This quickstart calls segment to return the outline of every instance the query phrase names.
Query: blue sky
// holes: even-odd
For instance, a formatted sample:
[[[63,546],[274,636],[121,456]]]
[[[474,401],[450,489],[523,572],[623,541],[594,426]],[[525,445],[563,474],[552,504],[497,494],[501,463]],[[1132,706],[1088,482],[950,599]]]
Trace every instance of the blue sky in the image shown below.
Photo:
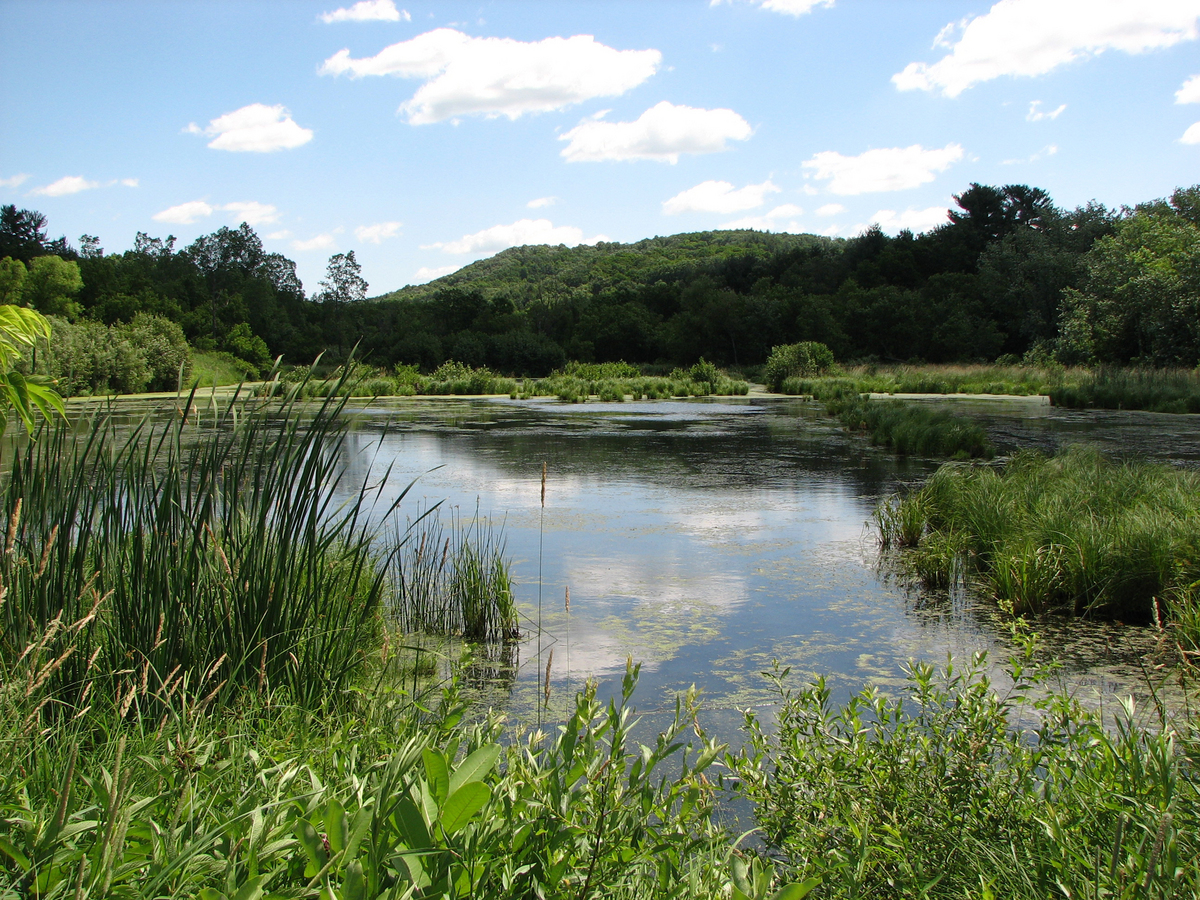
[[[46,213],[51,235],[98,234],[107,253],[131,248],[136,232],[176,236],[180,246],[221,226],[249,221],[270,249],[295,259],[307,289],[315,290],[331,253],[354,250],[374,294],[430,279],[514,244],[630,241],[661,234],[736,226],[851,236],[874,221],[889,231],[932,228],[968,183],[1023,183],[1047,189],[1060,206],[1134,204],[1200,181],[1200,0],[775,0],[572,2],[185,2],[6,0],[0,8],[0,200]]]

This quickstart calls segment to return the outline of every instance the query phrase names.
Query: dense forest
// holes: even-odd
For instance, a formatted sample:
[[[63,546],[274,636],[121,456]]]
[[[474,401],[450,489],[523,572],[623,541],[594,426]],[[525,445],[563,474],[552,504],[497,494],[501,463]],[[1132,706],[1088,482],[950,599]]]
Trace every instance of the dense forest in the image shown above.
[[[1175,191],[1170,198],[1115,211],[1094,203],[1068,211],[1056,207],[1045,191],[1020,185],[997,187],[973,184],[956,197],[945,224],[927,233],[888,236],[875,227],[852,239],[745,231],[717,231],[580,247],[514,247],[435,281],[369,299],[354,253],[334,255],[318,290],[306,295],[291,259],[265,251],[258,235],[246,224],[200,237],[188,246],[138,233],[132,250],[106,255],[95,237],[49,239],[44,215],[10,206],[0,208],[0,302],[22,303],[57,318],[65,345],[47,352],[52,360],[87,354],[87,345],[189,344],[198,350],[225,352],[255,368],[280,355],[290,363],[342,359],[357,343],[363,356],[380,365],[404,363],[430,370],[448,359],[509,373],[542,375],[572,360],[690,365],[700,359],[738,368],[761,366],[775,344],[820,340],[841,360],[952,362],[1003,359],[1095,364],[1195,367],[1200,358],[1200,185]],[[170,355],[161,349],[160,379],[166,381]]]

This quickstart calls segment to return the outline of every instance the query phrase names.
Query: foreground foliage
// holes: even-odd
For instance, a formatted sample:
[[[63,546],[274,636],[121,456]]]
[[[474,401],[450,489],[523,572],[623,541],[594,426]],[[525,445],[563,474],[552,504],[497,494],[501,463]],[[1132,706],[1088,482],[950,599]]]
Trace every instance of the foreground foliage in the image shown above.
[[[1115,617],[1127,621],[1173,620],[1184,642],[1194,648],[1200,638],[1200,542],[1200,474],[1160,465],[1108,462],[1096,451],[1075,447],[1052,457],[1030,452],[1018,454],[1001,469],[977,466],[945,465],[920,490],[882,506],[878,520],[884,542],[905,547],[915,572],[929,585],[945,585],[963,573],[979,577],[987,589],[1017,613],[1053,610]]]
[[[1010,663],[1011,686],[1001,693],[988,677],[987,657],[978,654],[968,666],[915,664],[909,669],[907,696],[897,700],[867,688],[838,708],[824,679],[797,690],[787,685],[787,669],[773,672],[780,703],[777,728],[772,734],[752,712],[747,715],[748,745],[741,755],[727,757],[741,790],[752,800],[768,846],[786,859],[795,876],[820,877],[822,898],[1190,898],[1200,893],[1200,794],[1196,781],[1197,737],[1189,725],[1162,721],[1155,731],[1137,726],[1131,700],[1108,726],[1064,693],[1047,692],[1027,650]]]

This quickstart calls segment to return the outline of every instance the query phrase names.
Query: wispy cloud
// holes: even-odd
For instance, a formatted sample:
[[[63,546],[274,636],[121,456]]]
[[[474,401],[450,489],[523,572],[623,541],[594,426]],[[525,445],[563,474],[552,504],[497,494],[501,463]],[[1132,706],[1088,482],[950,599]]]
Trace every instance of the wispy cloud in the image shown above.
[[[834,5],[834,0],[747,0],[763,9],[797,17],[807,14],[817,7],[821,6],[830,7]],[[717,6],[723,3],[732,3],[734,0],[710,0],[710,6]]]
[[[452,273],[462,267],[455,265],[441,267],[422,267],[417,270],[414,277],[414,283],[421,284],[428,282]]]
[[[930,230],[948,221],[948,208],[944,206],[934,206],[922,209],[910,208],[902,212],[891,210],[879,210],[871,218],[871,222],[879,225],[882,230],[894,235],[903,229],[918,233]]]
[[[531,200],[526,204],[527,208],[534,209],[544,208],[554,205],[557,201],[558,198],[553,196],[546,196]]]
[[[245,222],[253,227],[259,225],[272,223],[278,220],[279,212],[275,206],[252,201],[233,202],[221,205],[213,205],[203,200],[194,200],[170,207],[153,215],[152,220],[173,224],[191,224],[199,219],[208,217],[219,211],[232,212],[232,222]]]
[[[403,223],[396,221],[388,221],[370,225],[355,227],[354,234],[358,241],[366,243],[380,244],[385,240],[398,236]]]
[[[22,173],[6,178],[0,178],[0,187],[18,187],[26,181],[29,177],[27,174]]]
[[[323,233],[304,240],[294,240],[291,245],[293,249],[298,252],[305,252],[320,251],[334,249],[336,245],[336,239],[333,233]]]
[[[98,188],[102,186],[100,182],[87,180],[81,176],[65,176],[50,184],[30,190],[30,195],[55,197],[76,194],[84,191]]]
[[[1194,75],[1187,79],[1175,95],[1175,102],[1178,104],[1200,103],[1200,74]]]
[[[585,238],[581,229],[573,226],[556,226],[548,219],[522,219],[514,223],[498,225],[467,235],[456,241],[438,242],[422,246],[422,249],[437,249],[449,254],[461,254],[499,251],[513,246],[534,245],[557,245],[576,246],[582,244],[594,244],[608,239],[602,235]]]
[[[1066,108],[1066,104],[1062,104],[1052,111],[1044,112],[1039,109],[1041,101],[1035,100],[1031,102],[1026,118],[1027,121],[1034,122],[1045,120],[1055,120]]]
[[[728,214],[756,208],[763,205],[768,194],[780,192],[780,188],[768,180],[760,184],[751,184],[736,190],[731,182],[711,180],[701,183],[670,198],[663,203],[663,213],[670,215],[691,212],[706,212]]]

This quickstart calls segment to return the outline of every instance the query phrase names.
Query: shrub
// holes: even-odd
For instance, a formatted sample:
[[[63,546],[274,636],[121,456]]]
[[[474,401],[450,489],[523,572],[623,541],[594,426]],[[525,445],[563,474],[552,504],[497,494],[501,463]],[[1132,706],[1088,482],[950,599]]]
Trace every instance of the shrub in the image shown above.
[[[829,373],[836,365],[832,352],[821,342],[806,341],[795,344],[774,346],[764,368],[764,380],[771,391],[779,391],[785,379],[796,376],[810,376]]]

